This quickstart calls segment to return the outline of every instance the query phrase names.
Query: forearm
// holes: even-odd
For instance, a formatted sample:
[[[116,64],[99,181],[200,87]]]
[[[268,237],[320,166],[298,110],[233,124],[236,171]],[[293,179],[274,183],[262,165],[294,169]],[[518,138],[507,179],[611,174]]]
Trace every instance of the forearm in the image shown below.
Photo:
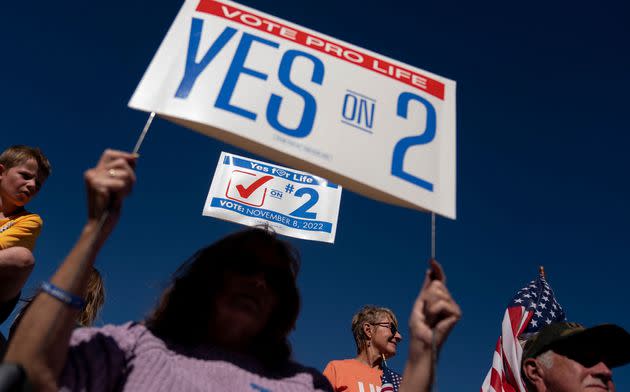
[[[399,392],[429,392],[433,381],[432,378],[432,357],[430,348],[426,347],[426,348],[423,347],[421,351],[412,353],[412,349],[410,347],[410,354],[406,363]]]
[[[39,389],[56,389],[56,381],[64,365],[67,354],[69,340],[78,314],[78,310],[45,293],[41,293],[36,298],[25,314],[12,339],[5,359],[7,362],[20,363],[25,369],[32,383]],[[79,239],[51,280],[54,285],[68,292],[78,296],[83,296],[90,270],[97,252],[93,240],[98,225],[93,222],[86,225]]]

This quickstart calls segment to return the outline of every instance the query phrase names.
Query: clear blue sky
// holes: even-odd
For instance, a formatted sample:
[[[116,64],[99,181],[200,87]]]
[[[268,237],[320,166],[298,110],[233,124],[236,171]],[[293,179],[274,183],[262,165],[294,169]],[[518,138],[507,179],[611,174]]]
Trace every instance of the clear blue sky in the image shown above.
[[[538,264],[546,266],[549,280],[570,319],[590,325],[610,321],[630,329],[626,290],[630,268],[630,186],[628,182],[630,129],[627,118],[630,86],[630,11],[627,1],[572,3],[568,7],[546,3],[404,1],[388,3],[353,0],[308,2],[250,0],[247,5],[457,81],[458,166],[457,221],[438,219],[438,257],[447,269],[449,287],[465,313],[442,353],[438,372],[441,391],[477,390],[488,370],[505,306],[515,291],[536,276]],[[131,149],[147,116],[125,106],[182,3],[127,0],[103,2],[8,2],[3,9],[1,79],[2,147],[17,143],[40,145],[52,160],[54,173],[31,206],[46,222],[36,250],[37,266],[28,284],[30,290],[53,272],[79,233],[85,217],[82,174],[106,147]],[[220,151],[245,152],[159,119],[155,122],[142,149],[136,189],[125,207],[123,219],[97,262],[106,279],[107,301],[100,322],[115,323],[144,317],[178,264],[196,249],[240,227],[200,215]],[[418,291],[429,250],[429,215],[383,204],[344,191],[335,245],[292,240],[302,252],[303,266],[299,280],[304,306],[293,338],[296,359],[322,370],[328,360],[355,355],[349,327],[351,316],[365,302],[392,307],[405,326],[410,307]],[[629,366],[616,370],[618,390],[630,390]],[[391,365],[402,370],[407,348],[405,343]]]

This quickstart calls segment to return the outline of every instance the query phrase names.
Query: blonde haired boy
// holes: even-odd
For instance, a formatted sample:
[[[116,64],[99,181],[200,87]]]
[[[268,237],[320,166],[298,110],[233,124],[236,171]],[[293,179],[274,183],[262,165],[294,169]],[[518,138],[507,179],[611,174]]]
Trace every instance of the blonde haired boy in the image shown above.
[[[21,290],[34,266],[33,250],[42,226],[42,220],[39,215],[28,212],[25,208],[26,204],[38,193],[51,171],[50,162],[38,148],[20,145],[16,145],[8,148],[0,154],[0,323],[4,321],[10,314],[18,300]]]

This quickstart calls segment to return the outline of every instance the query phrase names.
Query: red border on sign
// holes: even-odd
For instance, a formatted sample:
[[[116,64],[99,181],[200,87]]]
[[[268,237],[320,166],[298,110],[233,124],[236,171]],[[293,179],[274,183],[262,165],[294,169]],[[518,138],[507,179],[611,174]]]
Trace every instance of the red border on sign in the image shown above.
[[[444,101],[445,85],[436,80],[406,68],[402,67],[391,62],[351,48],[347,46],[289,26],[252,12],[214,0],[200,0],[196,10],[205,13],[217,16],[264,32],[295,43],[302,45],[393,79],[426,92]]]

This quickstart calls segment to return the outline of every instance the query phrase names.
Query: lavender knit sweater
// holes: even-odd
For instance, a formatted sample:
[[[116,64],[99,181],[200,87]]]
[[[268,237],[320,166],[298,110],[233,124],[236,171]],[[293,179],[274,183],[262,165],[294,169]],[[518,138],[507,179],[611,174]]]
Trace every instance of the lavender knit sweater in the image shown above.
[[[78,390],[83,391],[241,391],[268,392],[295,391],[332,391],[331,386],[321,373],[293,362],[288,363],[282,371],[273,373],[265,370],[257,360],[251,357],[211,348],[188,349],[172,345],[167,346],[164,341],[153,335],[145,326],[135,323],[128,323],[120,326],[107,325],[101,328],[83,328],[75,330],[72,336],[66,365],[59,380],[59,385],[62,391]]]

